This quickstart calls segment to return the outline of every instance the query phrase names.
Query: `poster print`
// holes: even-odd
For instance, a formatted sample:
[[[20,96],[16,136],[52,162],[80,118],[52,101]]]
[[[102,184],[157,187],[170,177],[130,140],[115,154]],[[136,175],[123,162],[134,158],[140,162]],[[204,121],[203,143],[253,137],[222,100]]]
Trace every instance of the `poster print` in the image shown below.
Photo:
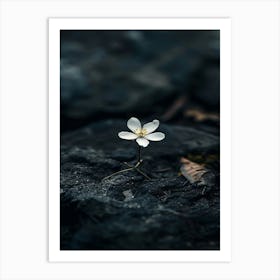
[[[150,261],[171,260],[183,261],[200,260],[229,260],[229,187],[229,151],[221,148],[221,137],[225,147],[229,147],[228,135],[224,138],[223,122],[230,126],[228,114],[223,114],[229,99],[229,58],[221,56],[221,50],[229,57],[227,20],[209,20],[212,29],[206,24],[207,20],[165,19],[111,19],[76,20],[50,19],[50,148],[50,260],[92,261],[107,260],[145,260],[148,252]],[[226,203],[225,207],[221,209],[221,202]],[[221,95],[227,102],[221,103]]]

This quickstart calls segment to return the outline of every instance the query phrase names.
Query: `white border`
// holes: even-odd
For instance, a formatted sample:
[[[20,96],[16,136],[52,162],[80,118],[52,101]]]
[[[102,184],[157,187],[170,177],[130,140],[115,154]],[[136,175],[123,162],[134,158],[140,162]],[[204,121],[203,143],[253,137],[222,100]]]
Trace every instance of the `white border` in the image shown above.
[[[231,139],[231,75],[230,71],[231,59],[231,35],[230,19],[226,18],[214,19],[158,18],[106,18],[84,19],[65,19],[53,18],[49,20],[49,261],[54,262],[166,262],[229,262],[231,258]],[[136,30],[161,29],[169,30],[178,29],[189,30],[202,29],[207,30],[220,29],[221,59],[221,69],[220,73],[221,87],[221,209],[221,239],[219,251],[100,251],[61,251],[59,246],[60,242],[60,223],[59,219],[60,187],[59,179],[60,173],[60,160],[59,156],[60,146],[60,120],[60,35],[60,29],[101,29],[113,29],[117,30],[126,29]]]

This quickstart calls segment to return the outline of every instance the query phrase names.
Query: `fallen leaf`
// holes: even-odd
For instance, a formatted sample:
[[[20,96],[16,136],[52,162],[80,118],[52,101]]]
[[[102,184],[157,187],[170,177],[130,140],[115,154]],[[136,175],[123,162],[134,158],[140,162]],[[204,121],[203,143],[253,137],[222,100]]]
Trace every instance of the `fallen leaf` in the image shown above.
[[[175,101],[168,109],[164,114],[162,117],[162,119],[166,121],[171,119],[180,112],[180,111],[185,104],[187,100],[185,96],[179,96]]]
[[[213,185],[215,181],[215,175],[209,170],[202,165],[191,161],[186,158],[182,157],[181,160],[182,165],[181,166],[180,170],[183,176],[192,183],[196,183],[198,185]]]
[[[191,117],[195,119],[196,121],[201,122],[209,120],[212,121],[219,121],[220,117],[219,118],[219,114],[211,113],[207,113],[201,110],[197,109],[189,109],[183,114],[187,117]]]

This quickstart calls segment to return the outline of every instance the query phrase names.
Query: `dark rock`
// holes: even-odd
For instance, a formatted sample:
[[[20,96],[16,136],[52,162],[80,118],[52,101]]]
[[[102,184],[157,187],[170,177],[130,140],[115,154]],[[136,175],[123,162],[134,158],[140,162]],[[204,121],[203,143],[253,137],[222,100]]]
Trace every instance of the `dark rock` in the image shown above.
[[[136,158],[137,152],[135,149],[131,148],[119,148],[113,151],[112,150],[111,157],[114,159],[121,161],[130,161]]]
[[[129,141],[121,140],[118,136],[118,132],[123,131],[127,131],[126,120],[106,120],[97,122],[85,128],[69,133],[64,134],[62,137],[62,144],[68,146],[73,147],[80,146],[78,147],[96,148],[101,149],[104,154],[110,158],[120,159],[120,151],[124,151],[123,158],[128,159],[131,152],[131,157],[136,155],[136,145],[134,141]],[[219,137],[215,135],[190,127],[185,127],[181,126],[161,124],[160,129],[159,130],[165,133],[166,137],[164,141],[154,143],[152,142],[148,147],[144,149],[143,154],[146,158],[153,158],[153,161],[157,161],[155,159],[164,157],[167,160],[175,155],[181,155],[183,156],[191,152],[219,152]]]
[[[159,130],[166,133],[166,139],[161,142],[151,142],[149,146],[143,150],[143,162],[140,166],[141,170],[150,176],[151,180],[147,179],[135,170],[124,172],[106,179],[103,178],[127,167],[123,161],[133,164],[136,159],[136,142],[118,139],[117,133],[122,130],[127,130],[125,120],[109,120],[96,122],[82,129],[62,135],[61,142],[61,250],[68,250],[218,250],[220,245],[219,214],[219,168],[211,170],[218,177],[215,185],[196,186],[179,174],[181,157],[193,152],[205,154],[214,152],[219,153],[219,138],[209,133],[199,131],[194,128],[162,124]]]

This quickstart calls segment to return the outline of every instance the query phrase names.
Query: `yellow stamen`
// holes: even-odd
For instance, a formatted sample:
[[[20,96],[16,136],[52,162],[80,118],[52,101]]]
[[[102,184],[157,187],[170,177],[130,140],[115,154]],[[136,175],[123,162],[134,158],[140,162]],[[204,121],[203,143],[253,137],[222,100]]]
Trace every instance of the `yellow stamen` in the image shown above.
[[[135,134],[136,134],[140,137],[144,137],[147,133],[146,129],[136,129]]]

